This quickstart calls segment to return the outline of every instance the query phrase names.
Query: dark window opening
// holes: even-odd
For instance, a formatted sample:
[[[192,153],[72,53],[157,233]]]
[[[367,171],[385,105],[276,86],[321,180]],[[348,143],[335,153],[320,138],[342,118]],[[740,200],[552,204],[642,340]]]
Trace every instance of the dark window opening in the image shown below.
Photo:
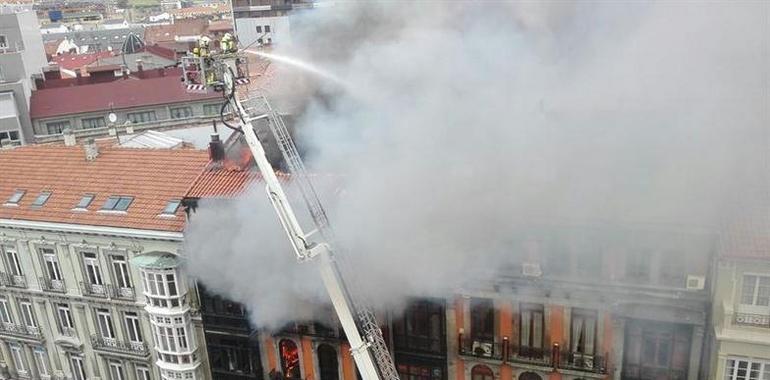
[[[661,323],[652,323],[637,321],[630,321],[626,328],[623,370],[622,378],[629,380],[656,379],[665,380],[673,380],[686,379],[689,365],[691,330],[690,326]]]
[[[445,307],[442,301],[438,300],[421,300],[412,302],[399,319],[394,322],[394,342],[396,349],[400,351],[421,352],[428,352],[432,353],[445,354]]]
[[[476,365],[471,369],[472,380],[494,380],[494,374],[490,368],[484,365]]]
[[[336,350],[328,344],[320,344],[317,350],[319,370],[320,374],[320,380],[339,380],[339,368],[337,354]]]
[[[494,337],[494,312],[493,301],[489,299],[472,299],[470,304],[471,320],[471,337],[475,340],[493,341]]]

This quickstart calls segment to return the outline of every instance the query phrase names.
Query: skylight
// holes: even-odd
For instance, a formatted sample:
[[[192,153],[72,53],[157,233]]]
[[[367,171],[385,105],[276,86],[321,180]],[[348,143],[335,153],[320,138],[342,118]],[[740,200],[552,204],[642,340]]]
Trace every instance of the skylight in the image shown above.
[[[132,202],[134,197],[122,196],[110,196],[105,202],[101,210],[110,211],[126,211]]]
[[[40,207],[44,205],[52,194],[50,191],[42,191],[35,200],[32,204],[32,206],[36,207]]]
[[[162,212],[161,215],[175,215],[182,201],[178,200],[170,200]]]
[[[13,194],[7,201],[6,203],[11,204],[18,204],[27,191],[23,190],[16,190]]]
[[[84,194],[77,205],[74,207],[80,209],[85,209],[90,205],[94,198],[94,194]]]

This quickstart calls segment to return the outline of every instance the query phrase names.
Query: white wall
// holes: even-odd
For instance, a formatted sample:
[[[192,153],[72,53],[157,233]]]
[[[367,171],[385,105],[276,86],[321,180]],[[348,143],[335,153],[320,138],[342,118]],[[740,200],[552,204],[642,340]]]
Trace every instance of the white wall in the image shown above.
[[[291,43],[291,34],[289,16],[282,16],[280,17],[239,18],[235,20],[235,25],[240,45],[246,46],[262,37],[266,44],[268,38],[271,38],[273,44],[284,43]],[[266,34],[263,32],[266,25],[270,26],[271,32]],[[256,27],[261,25],[263,33],[257,33]]]

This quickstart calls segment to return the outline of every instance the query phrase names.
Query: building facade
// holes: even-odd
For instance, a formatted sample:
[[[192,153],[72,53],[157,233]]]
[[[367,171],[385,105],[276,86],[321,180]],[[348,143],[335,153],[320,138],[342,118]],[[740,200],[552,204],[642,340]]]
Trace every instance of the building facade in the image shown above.
[[[241,44],[247,45],[256,42],[260,44],[285,43],[291,42],[291,22],[290,15],[295,11],[315,8],[317,2],[302,0],[292,0],[288,1],[278,0],[232,0],[234,26]]]
[[[0,148],[10,146],[20,145],[33,139],[31,122],[29,114],[29,99],[34,88],[33,75],[42,73],[42,69],[47,63],[36,15],[31,11],[23,11],[17,12],[15,8],[0,8]]]
[[[198,356],[205,347],[193,289],[172,265],[180,249],[185,215],[178,205],[187,189],[208,160],[206,152],[190,149],[132,149],[112,146],[107,141],[97,143],[31,146],[0,152],[0,163],[6,170],[0,180],[0,350],[0,378],[11,379],[143,380],[152,379],[205,379],[206,365]],[[28,167],[32,159],[36,168]]]

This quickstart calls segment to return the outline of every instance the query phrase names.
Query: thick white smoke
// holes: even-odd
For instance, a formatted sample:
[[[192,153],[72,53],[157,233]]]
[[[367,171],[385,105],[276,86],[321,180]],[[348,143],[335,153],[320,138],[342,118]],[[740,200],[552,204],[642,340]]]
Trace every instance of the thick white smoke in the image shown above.
[[[294,45],[278,49],[326,68],[347,82],[350,92],[335,92],[333,102],[311,103],[300,118],[298,144],[308,149],[307,164],[316,171],[339,174],[344,192],[329,205],[333,221],[367,283],[363,290],[378,304],[394,304],[408,295],[444,294],[506,265],[522,246],[514,241],[524,226],[595,223],[612,225],[643,224],[707,228],[718,225],[737,190],[765,179],[766,130],[770,124],[768,89],[770,62],[767,2],[662,3],[554,2],[412,2],[342,3],[301,15],[293,27]],[[204,203],[188,229],[189,270],[211,289],[249,305],[255,324],[273,326],[312,314],[312,303],[325,298],[311,263],[298,265],[260,188],[256,193],[228,206]]]

